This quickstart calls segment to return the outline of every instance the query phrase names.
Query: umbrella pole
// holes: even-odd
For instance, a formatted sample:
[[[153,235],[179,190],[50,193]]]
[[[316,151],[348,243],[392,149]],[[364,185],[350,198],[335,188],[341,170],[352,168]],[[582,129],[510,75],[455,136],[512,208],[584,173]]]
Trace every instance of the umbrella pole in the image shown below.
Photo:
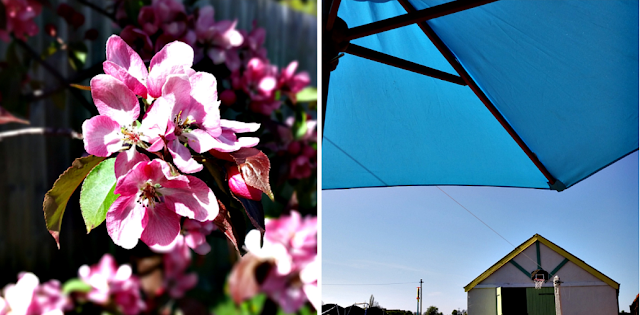
[[[484,93],[461,65],[453,54],[433,30],[425,21],[417,22],[417,24],[436,47],[452,66],[464,81],[472,90],[485,106],[509,134],[529,158],[545,177],[548,181],[550,188],[558,191],[562,191],[566,188],[564,184],[556,179],[546,168],[532,151],[520,137],[497,109],[488,97]],[[409,14],[419,12],[410,4],[408,0],[399,0],[399,2]]]

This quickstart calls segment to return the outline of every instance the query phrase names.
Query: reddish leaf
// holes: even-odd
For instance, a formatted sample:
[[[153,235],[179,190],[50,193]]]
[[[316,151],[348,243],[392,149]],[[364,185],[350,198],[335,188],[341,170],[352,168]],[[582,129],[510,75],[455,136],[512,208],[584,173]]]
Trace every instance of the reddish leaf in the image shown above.
[[[90,155],[90,156],[75,159],[71,166],[57,179],[52,188],[46,193],[43,204],[44,217],[47,228],[56,241],[58,248],[60,248],[59,237],[63,214],[64,214],[68,200],[72,194],[93,168],[105,159],[105,157],[98,157]]]
[[[265,230],[265,219],[264,212],[261,201],[256,201],[240,197],[234,196],[237,200],[241,202],[248,216],[254,227],[255,227],[261,232],[261,236],[264,236]]]
[[[270,162],[267,156],[260,150],[253,148],[243,148],[235,152],[230,153],[237,165],[247,185],[258,189],[265,193],[271,200],[275,200],[270,187],[269,180]]]
[[[219,213],[217,217],[212,221],[218,228],[218,229],[224,233],[234,246],[239,253],[240,251],[237,243],[244,244],[244,227],[238,228],[237,223],[236,224],[237,228],[234,229],[233,221],[230,214],[227,210],[224,204],[218,199],[219,209]]]
[[[4,124],[12,122],[24,124],[29,124],[31,123],[27,120],[21,119],[16,117],[4,108],[0,107],[0,124]]]

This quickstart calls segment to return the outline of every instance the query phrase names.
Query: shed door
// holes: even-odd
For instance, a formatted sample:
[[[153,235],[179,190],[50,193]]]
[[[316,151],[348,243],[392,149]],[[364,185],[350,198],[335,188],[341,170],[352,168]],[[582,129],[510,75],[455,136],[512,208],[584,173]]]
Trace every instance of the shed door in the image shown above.
[[[526,291],[527,309],[528,315],[555,315],[555,303],[554,288],[550,287],[545,287],[537,290],[534,288],[527,288]]]

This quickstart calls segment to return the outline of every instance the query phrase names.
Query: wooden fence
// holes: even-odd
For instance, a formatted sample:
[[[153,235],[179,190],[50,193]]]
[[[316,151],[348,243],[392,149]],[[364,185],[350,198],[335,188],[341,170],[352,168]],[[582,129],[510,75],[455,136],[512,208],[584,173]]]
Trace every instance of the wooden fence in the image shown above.
[[[78,189],[69,202],[64,217],[61,235],[62,250],[58,250],[53,239],[46,230],[42,209],[43,197],[58,177],[83,151],[83,142],[62,137],[46,137],[39,135],[30,135],[10,138],[0,141],[0,271],[0,287],[9,282],[15,282],[19,271],[33,271],[44,281],[50,278],[65,279],[75,276],[79,264],[97,262],[101,254],[114,245],[108,238],[104,225],[87,235],[78,205]],[[238,29],[250,30],[254,21],[267,31],[266,46],[270,62],[282,68],[294,60],[299,60],[299,70],[308,71],[312,81],[311,85],[316,86],[317,38],[317,18],[297,12],[270,0],[215,0],[210,2],[214,6],[216,20],[238,18]],[[53,1],[53,10],[45,9],[38,19],[40,26],[55,21],[63,38],[82,38],[85,29],[94,28],[99,30],[99,38],[89,45],[88,65],[100,63],[105,57],[104,42],[113,32],[111,21],[89,8],[72,1]],[[66,97],[64,109],[57,105],[50,98],[31,103],[29,107],[31,126],[70,128],[80,132],[81,123],[90,116],[68,92],[59,96]],[[55,9],[60,2],[67,2],[86,16],[86,22],[79,32],[68,29],[61,19],[55,16]],[[65,53],[57,53],[47,60],[67,78],[74,72],[68,68]],[[31,77],[46,83],[47,88],[55,88],[58,84],[54,77],[40,67]],[[41,34],[27,42],[37,51],[42,51],[51,39]],[[0,132],[22,128],[16,124],[0,125]],[[0,52],[3,57],[7,46],[0,42]],[[86,100],[91,100],[89,93],[84,91]]]

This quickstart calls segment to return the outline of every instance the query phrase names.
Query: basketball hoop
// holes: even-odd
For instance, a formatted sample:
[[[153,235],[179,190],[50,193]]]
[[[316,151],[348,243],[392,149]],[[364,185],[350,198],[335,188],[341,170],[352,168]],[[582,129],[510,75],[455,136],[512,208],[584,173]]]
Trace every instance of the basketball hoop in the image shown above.
[[[542,278],[540,279],[536,278],[538,279],[534,279],[535,290],[536,289],[541,289],[543,284],[545,283],[545,280]]]
[[[542,269],[538,269],[534,271],[533,271],[531,275],[531,279],[534,281],[534,285],[535,289],[541,289],[544,283],[547,281],[548,277],[548,272]]]

